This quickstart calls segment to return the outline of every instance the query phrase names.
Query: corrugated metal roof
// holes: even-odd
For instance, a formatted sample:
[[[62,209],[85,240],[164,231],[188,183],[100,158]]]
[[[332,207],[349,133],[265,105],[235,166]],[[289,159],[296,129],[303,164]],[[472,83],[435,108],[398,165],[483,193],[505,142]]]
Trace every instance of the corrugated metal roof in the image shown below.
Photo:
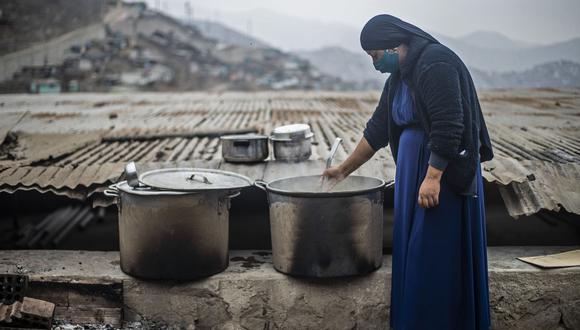
[[[526,180],[522,182],[513,182],[505,186],[500,187],[500,192],[508,211],[512,216],[516,217],[520,215],[531,215],[543,209],[558,211],[562,208],[569,212],[573,213],[580,214],[580,164],[576,163],[569,163],[565,164],[537,161],[523,161],[524,165],[534,176],[533,180]]]
[[[119,177],[126,162],[135,160],[144,168],[175,166],[222,168],[242,173],[256,179],[271,179],[292,174],[320,173],[324,159],[334,138],[338,135],[345,140],[337,155],[338,160],[343,159],[353,150],[378,99],[378,93],[263,92],[259,93],[229,93],[223,94],[191,93],[169,94],[162,93],[116,94],[70,94],[35,96],[13,95],[3,97],[0,118],[14,119],[25,114],[19,122],[10,126],[17,135],[19,147],[0,154],[0,190],[34,189],[85,198]],[[579,213],[580,198],[570,199],[569,191],[580,184],[577,165],[580,161],[580,92],[576,90],[534,90],[530,91],[499,91],[482,93],[481,98],[497,158],[483,165],[485,178],[502,186],[502,195],[510,212],[514,216],[533,213],[541,209],[558,209],[554,205],[561,204],[567,211]],[[269,133],[273,127],[294,122],[308,122],[315,132],[312,161],[300,164],[273,162],[251,165],[227,164],[221,158],[220,135],[251,131]],[[393,178],[394,166],[389,152],[383,150],[359,173]],[[577,183],[565,189],[557,189],[552,186],[561,186],[563,176],[554,175],[555,168],[567,173],[565,184]]]

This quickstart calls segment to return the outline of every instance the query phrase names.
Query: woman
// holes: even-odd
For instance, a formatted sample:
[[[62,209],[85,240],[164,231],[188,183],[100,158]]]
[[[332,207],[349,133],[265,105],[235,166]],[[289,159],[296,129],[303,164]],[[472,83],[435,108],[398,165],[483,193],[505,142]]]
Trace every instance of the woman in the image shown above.
[[[389,144],[396,163],[391,304],[390,322],[393,329],[486,329],[490,326],[483,186],[480,162],[492,159],[493,154],[489,137],[473,83],[468,70],[459,57],[427,33],[415,26],[390,15],[380,15],[371,19],[363,28],[360,38],[362,48],[370,55],[377,70],[390,73],[375,111],[366,126],[363,137],[352,154],[339,166],[329,169],[323,174],[335,183],[343,179],[372,157],[375,152]]]

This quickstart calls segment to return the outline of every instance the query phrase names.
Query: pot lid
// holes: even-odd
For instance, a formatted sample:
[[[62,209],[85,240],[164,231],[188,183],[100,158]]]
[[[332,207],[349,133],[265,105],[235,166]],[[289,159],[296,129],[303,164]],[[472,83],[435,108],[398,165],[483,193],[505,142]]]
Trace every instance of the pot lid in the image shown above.
[[[178,191],[192,191],[227,190],[240,189],[251,185],[250,179],[244,176],[230,172],[211,169],[185,168],[170,168],[168,169],[161,169],[149,171],[140,175],[139,180],[145,185],[156,189]]]
[[[289,125],[281,126],[275,128],[272,132],[271,139],[274,140],[288,140],[304,138],[309,138],[313,136],[313,134],[311,130],[310,125],[306,124],[293,124]]]
[[[220,137],[221,140],[258,140],[267,139],[268,137],[264,135],[254,134],[243,134],[241,135],[229,135]]]

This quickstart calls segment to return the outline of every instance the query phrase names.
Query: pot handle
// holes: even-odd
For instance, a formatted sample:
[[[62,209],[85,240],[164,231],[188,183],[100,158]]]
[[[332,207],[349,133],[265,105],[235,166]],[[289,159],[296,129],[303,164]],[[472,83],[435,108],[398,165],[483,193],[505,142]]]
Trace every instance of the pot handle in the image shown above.
[[[386,189],[393,187],[395,185],[395,181],[394,180],[390,180],[390,181],[386,183],[385,188]]]
[[[268,183],[262,180],[255,180],[253,185],[260,189],[267,192],[267,187],[266,189],[267,184]]]
[[[113,184],[103,191],[104,195],[110,197],[119,197],[119,191],[117,187],[117,184]]]
[[[248,148],[250,145],[250,140],[237,140],[239,141],[234,141],[233,144],[234,147],[243,147]]]
[[[237,191],[227,196],[230,197],[228,198],[232,199],[237,197],[240,196],[241,192],[242,191]]]
[[[186,179],[190,181],[195,181],[200,182],[206,184],[213,184],[213,183],[209,181],[209,180],[206,176],[199,174],[197,174],[193,173],[192,175],[187,178]]]

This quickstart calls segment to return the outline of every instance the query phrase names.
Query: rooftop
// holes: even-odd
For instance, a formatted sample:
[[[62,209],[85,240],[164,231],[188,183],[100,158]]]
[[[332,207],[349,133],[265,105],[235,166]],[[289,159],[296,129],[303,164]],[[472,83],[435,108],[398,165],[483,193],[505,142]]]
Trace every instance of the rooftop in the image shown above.
[[[120,178],[125,162],[136,161],[142,169],[174,166],[216,168],[234,171],[254,179],[270,180],[287,175],[289,169],[298,174],[319,174],[324,166],[324,159],[335,137],[342,137],[344,142],[337,154],[337,160],[343,159],[351,152],[361,136],[365,123],[378,102],[379,94],[372,92],[304,92],[198,93],[77,94],[37,95],[5,95],[0,98],[0,171],[0,191],[33,190],[54,193],[80,199],[90,198],[97,203],[105,202],[101,193],[105,187]],[[510,215],[515,216],[533,214],[542,209],[557,210],[563,207],[568,212],[580,214],[580,90],[535,89],[531,90],[502,90],[481,92],[480,98],[497,157],[484,165],[484,176],[486,180],[497,184]],[[219,136],[247,132],[269,134],[273,127],[294,122],[308,122],[315,133],[311,160],[296,165],[272,161],[252,165],[237,165],[222,161]],[[393,179],[394,165],[388,150],[382,150],[357,172],[361,174]]]

